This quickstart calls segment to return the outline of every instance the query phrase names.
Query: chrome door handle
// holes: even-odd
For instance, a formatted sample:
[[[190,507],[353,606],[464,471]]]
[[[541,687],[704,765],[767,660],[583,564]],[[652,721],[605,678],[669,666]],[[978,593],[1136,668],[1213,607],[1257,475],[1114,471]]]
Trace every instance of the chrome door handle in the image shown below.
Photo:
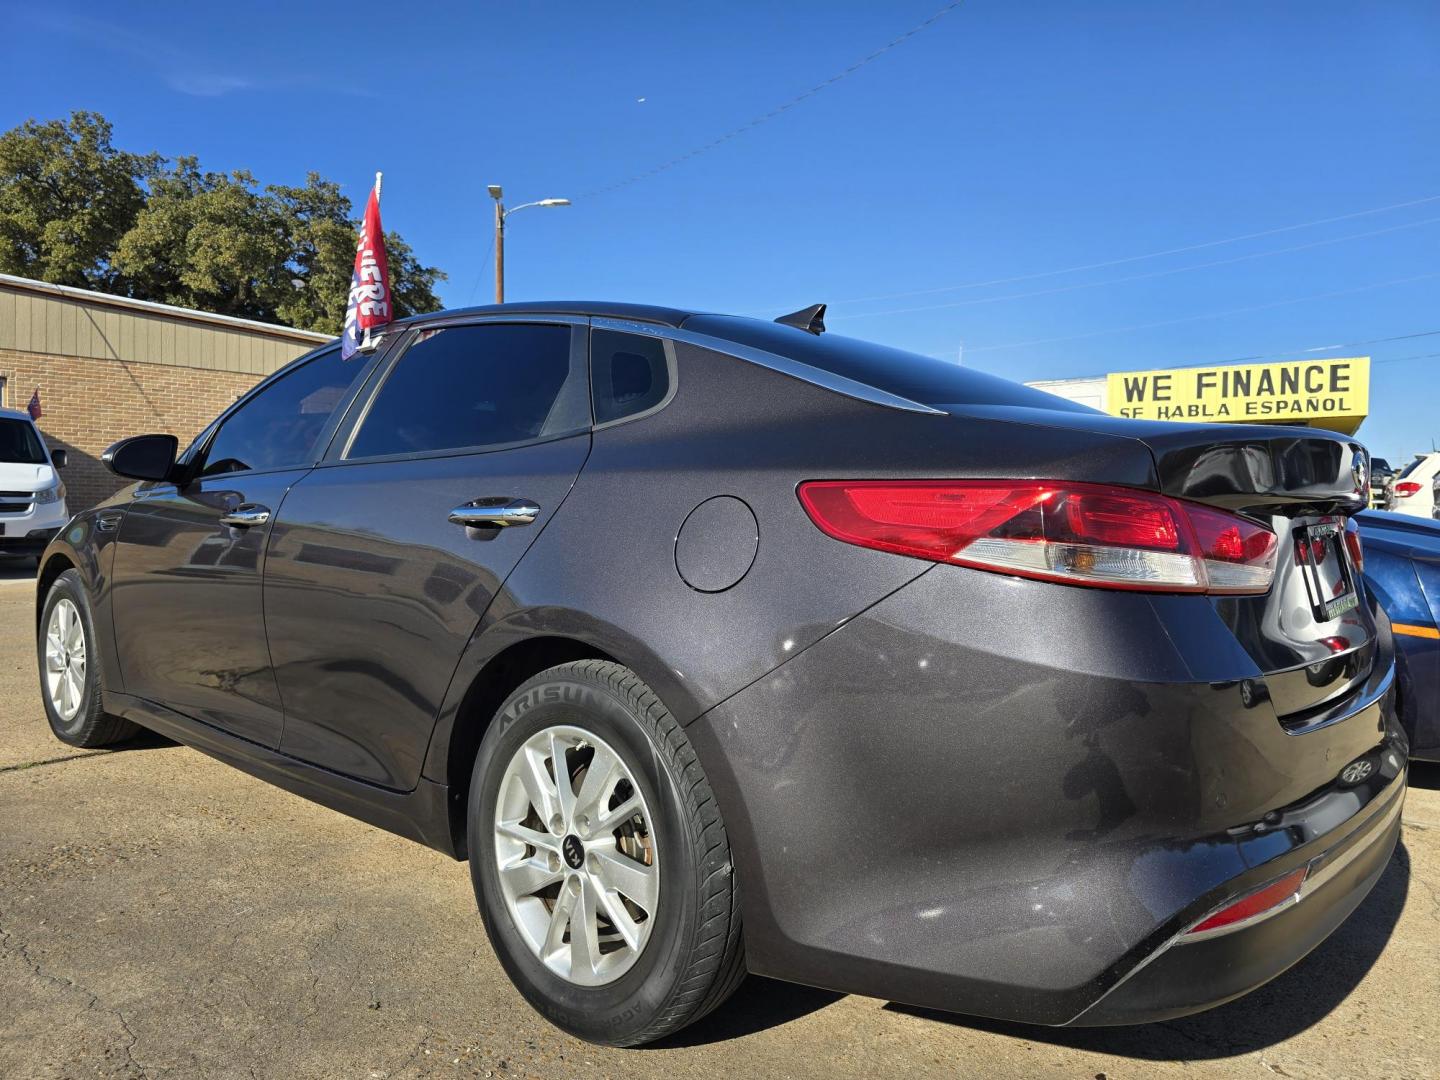
[[[269,520],[271,512],[267,507],[251,503],[243,503],[221,515],[219,519],[220,523],[237,528],[246,528],[266,525]]]
[[[526,525],[533,523],[541,509],[539,505],[526,499],[500,498],[479,499],[455,508],[447,515],[450,522],[468,527],[484,528]]]

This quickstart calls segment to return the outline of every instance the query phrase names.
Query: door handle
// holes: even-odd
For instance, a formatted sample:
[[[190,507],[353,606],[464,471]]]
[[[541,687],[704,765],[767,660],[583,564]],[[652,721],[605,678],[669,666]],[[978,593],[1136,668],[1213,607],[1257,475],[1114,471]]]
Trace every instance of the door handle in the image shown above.
[[[258,504],[248,503],[243,503],[222,514],[219,519],[220,523],[237,528],[247,528],[265,525],[269,520],[271,512],[268,508]]]
[[[506,527],[532,524],[540,512],[540,506],[530,500],[504,497],[494,497],[474,500],[450,511],[447,519],[452,523],[474,528]]]

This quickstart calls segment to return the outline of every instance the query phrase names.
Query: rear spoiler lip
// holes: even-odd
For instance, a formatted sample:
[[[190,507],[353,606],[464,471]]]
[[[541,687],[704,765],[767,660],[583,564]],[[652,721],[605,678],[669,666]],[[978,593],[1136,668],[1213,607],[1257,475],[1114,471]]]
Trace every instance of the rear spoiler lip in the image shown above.
[[[1337,432],[1291,426],[1241,425],[1133,420],[1089,410],[1045,409],[989,404],[943,406],[954,416],[999,420],[1134,440],[1146,448],[1153,459],[1158,490],[1163,494],[1260,516],[1279,511],[1289,515],[1339,513],[1349,516],[1369,506],[1369,456],[1363,445]],[[1356,460],[1363,462],[1364,483],[1358,483]]]

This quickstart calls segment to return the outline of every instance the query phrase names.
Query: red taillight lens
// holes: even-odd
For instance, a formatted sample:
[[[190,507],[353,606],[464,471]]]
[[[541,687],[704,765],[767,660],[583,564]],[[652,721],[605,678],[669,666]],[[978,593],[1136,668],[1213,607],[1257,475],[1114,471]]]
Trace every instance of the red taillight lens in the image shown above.
[[[1358,527],[1352,519],[1347,525],[1345,535],[1346,546],[1353,564],[1357,571],[1363,571],[1364,562],[1362,545]]]
[[[915,557],[1076,584],[1162,591],[1247,593],[1267,591],[1273,575],[1278,543],[1273,532],[1245,518],[1152,493],[1102,485],[1028,481],[813,481],[800,484],[799,499],[816,525],[830,536],[849,543]]]
[[[1287,902],[1297,895],[1308,872],[1308,868],[1301,868],[1214,913],[1190,929],[1186,934],[1196,934],[1214,930],[1250,919]]]
[[[1404,497],[1410,497],[1416,495],[1421,489],[1421,484],[1416,482],[1404,481],[1395,484],[1394,491],[1397,496]]]

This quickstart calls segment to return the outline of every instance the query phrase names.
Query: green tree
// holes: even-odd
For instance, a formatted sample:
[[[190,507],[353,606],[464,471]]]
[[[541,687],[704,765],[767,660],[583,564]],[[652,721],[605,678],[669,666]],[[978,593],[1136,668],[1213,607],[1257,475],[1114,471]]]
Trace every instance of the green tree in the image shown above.
[[[201,171],[195,157],[180,157],[172,168],[152,179],[147,202],[115,249],[112,262],[121,283],[135,297],[224,314],[273,321],[276,317],[276,300],[286,283],[287,240],[282,221],[271,198],[257,190],[256,180],[245,170],[226,174]]]
[[[351,201],[335,183],[312,171],[302,187],[274,185],[261,189],[249,171],[206,172],[195,157],[178,157],[171,166],[159,154],[138,155],[113,148],[109,123],[96,113],[75,112],[68,121],[29,121],[0,136],[0,271],[91,289],[337,334],[343,325],[358,232]],[[439,309],[435,288],[447,275],[421,263],[399,233],[386,232],[393,300],[397,317]]]
[[[337,335],[342,328],[354,262],[359,222],[351,220],[352,204],[336,184],[311,171],[304,187],[272,186],[266,189],[280,219],[290,254],[287,261],[288,287],[280,290],[275,303],[278,319],[285,324]],[[421,265],[409,244],[396,232],[386,231],[385,238],[394,312],[397,318],[437,310],[442,306],[434,289],[447,276],[437,268]]]
[[[115,149],[111,143],[112,126],[99,114],[76,110],[68,120],[28,121],[0,136],[0,271],[66,285],[114,290],[117,282],[108,258],[122,235],[131,227],[145,202],[144,183],[158,170],[162,159],[157,154],[139,155]]]

